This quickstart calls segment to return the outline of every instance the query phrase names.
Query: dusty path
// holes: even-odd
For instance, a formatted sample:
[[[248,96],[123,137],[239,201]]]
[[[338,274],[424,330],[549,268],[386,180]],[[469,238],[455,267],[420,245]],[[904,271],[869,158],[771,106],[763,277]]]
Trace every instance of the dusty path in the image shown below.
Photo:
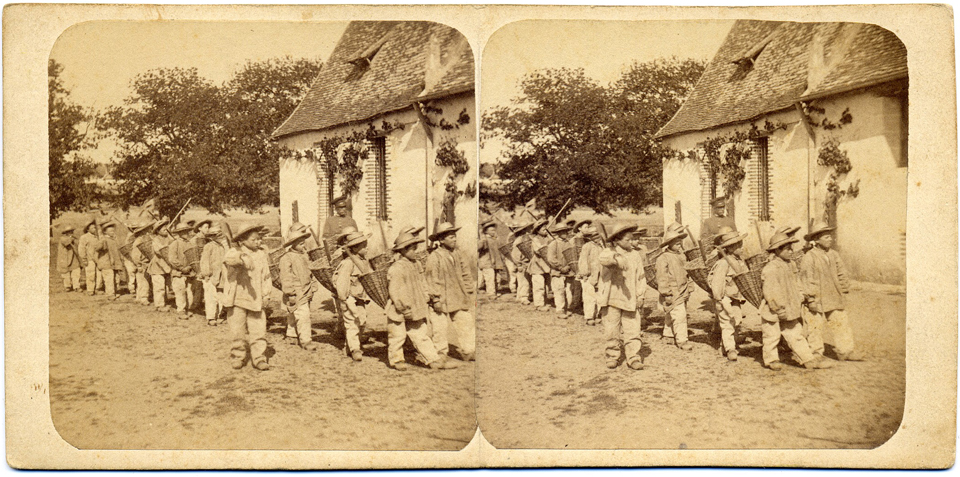
[[[466,445],[475,434],[474,363],[450,371],[434,371],[414,365],[403,374],[386,367],[385,320],[381,312],[370,314],[376,342],[370,346],[362,363],[355,364],[340,351],[330,334],[334,322],[331,301],[313,313],[315,336],[322,347],[314,354],[282,342],[284,323],[279,316],[271,319],[268,332],[272,369],[262,373],[247,366],[239,371],[231,369],[228,359],[230,345],[227,326],[208,327],[201,318],[178,322],[174,314],[157,312],[128,301],[110,302],[80,294],[61,292],[59,283],[51,279],[50,316],[50,385],[53,421],[64,440],[81,449],[420,449],[457,450]]]
[[[808,371],[783,358],[787,365],[779,374],[761,367],[759,318],[751,308],[745,323],[749,339],[738,363],[731,363],[721,356],[707,333],[713,316],[704,309],[706,294],[699,290],[693,297],[692,328],[694,349],[686,353],[659,340],[663,313],[655,313],[645,322],[644,347],[646,370],[634,371],[622,366],[613,371],[604,368],[601,327],[588,327],[580,320],[559,320],[554,313],[536,312],[509,299],[481,302],[478,338],[482,345],[478,353],[478,417],[483,434],[495,447],[508,448],[872,448],[886,441],[896,430],[902,417],[905,379],[905,296],[864,290],[852,292],[850,310],[857,340],[870,355],[869,361],[839,363],[835,369]],[[648,307],[654,303],[655,293],[647,295]]]

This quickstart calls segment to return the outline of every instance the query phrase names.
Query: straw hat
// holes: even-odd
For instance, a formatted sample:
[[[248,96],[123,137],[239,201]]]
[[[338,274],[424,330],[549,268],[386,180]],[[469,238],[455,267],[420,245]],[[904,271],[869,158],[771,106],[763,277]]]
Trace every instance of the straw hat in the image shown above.
[[[234,236],[234,241],[240,241],[247,235],[253,232],[260,232],[264,229],[262,225],[249,224],[240,228]]]
[[[216,225],[212,225],[208,230],[206,234],[206,236],[219,236],[223,234],[223,233],[222,229],[218,226]]]
[[[559,223],[548,229],[552,233],[559,233],[568,231],[572,229],[572,226],[568,223]]]
[[[402,235],[403,234],[408,233],[414,236],[419,235],[426,228],[422,226],[407,226],[399,230],[398,235]]]
[[[786,245],[800,241],[797,238],[789,236],[783,233],[779,233],[774,235],[771,239],[769,244],[766,250],[772,252]]]
[[[92,225],[96,224],[96,220],[94,218],[90,218],[84,222],[82,228],[83,232],[86,232],[88,228]]]
[[[636,230],[633,233],[633,235],[638,236],[645,236],[647,229],[642,227],[638,226]]]
[[[625,224],[614,226],[608,235],[608,240],[612,242],[616,240],[619,236],[624,234],[633,232],[637,229],[637,225]]]
[[[834,231],[836,227],[831,227],[823,221],[818,221],[810,228],[808,232],[803,238],[807,241],[811,241],[821,234],[827,232]]]
[[[76,230],[74,226],[68,224],[63,227],[61,231],[61,234],[66,234],[72,232]]]
[[[665,230],[668,231],[673,231],[678,232],[682,231],[684,227],[679,223],[678,222],[674,222],[667,226]]]
[[[163,227],[169,224],[169,220],[165,218],[164,218],[159,221],[153,226],[153,232],[156,233]]]
[[[577,230],[582,226],[586,224],[592,225],[594,220],[590,219],[585,219],[580,221],[579,221],[574,224],[573,227],[574,230]]]
[[[198,229],[204,224],[212,225],[212,220],[210,219],[204,219],[199,221],[194,224],[194,230]]]
[[[481,231],[484,232],[489,228],[492,227],[496,228],[496,224],[494,220],[490,219],[481,223]]]
[[[545,219],[540,219],[535,222],[534,221],[533,227],[530,231],[535,234],[539,232],[540,229],[548,223]]]
[[[722,234],[718,235],[716,241],[720,243],[716,244],[718,248],[724,248],[731,245],[738,243],[742,243],[747,236],[747,234],[739,234],[731,229],[731,230]]]
[[[400,251],[408,246],[413,244],[425,242],[425,239],[416,236],[410,233],[401,233],[395,240],[395,244],[391,249],[395,251]]]
[[[566,221],[566,225],[574,229],[577,224],[577,221],[573,219],[570,219]]]
[[[335,206],[342,205],[346,205],[347,203],[347,197],[345,196],[341,196],[336,198],[332,201],[332,205]]]
[[[600,236],[599,232],[596,228],[591,225],[584,229],[584,237],[587,238],[596,238]]]
[[[131,232],[134,235],[138,235],[143,232],[149,229],[154,225],[155,221],[148,221],[138,226],[135,226]]]
[[[366,242],[370,235],[365,235],[358,231],[348,232],[342,239],[343,241],[343,246],[348,247],[361,244]]]
[[[294,245],[298,242],[303,240],[311,236],[309,232],[305,230],[299,233],[293,234],[284,242],[282,246],[286,247]]]
[[[662,239],[660,246],[661,247],[665,248],[675,241],[680,240],[686,237],[687,235],[686,233],[679,230],[667,229]]]
[[[532,226],[537,222],[533,221],[531,222],[523,223],[511,228],[513,233],[516,235],[520,235],[528,231]]]
[[[437,228],[431,236],[430,234],[430,239],[435,241],[440,239],[442,236],[458,231],[461,227],[456,227],[451,224],[447,222],[442,222]]]

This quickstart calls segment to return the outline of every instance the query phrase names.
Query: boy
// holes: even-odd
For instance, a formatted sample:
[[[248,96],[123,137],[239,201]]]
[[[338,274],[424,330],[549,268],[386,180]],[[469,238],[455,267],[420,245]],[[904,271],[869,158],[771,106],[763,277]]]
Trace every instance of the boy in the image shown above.
[[[510,257],[516,268],[515,274],[516,284],[516,297],[517,301],[524,305],[530,305],[530,282],[529,267],[530,261],[519,248],[519,244],[522,243],[530,230],[536,223],[535,221],[518,226],[514,231],[515,237]]]
[[[169,220],[163,217],[153,228],[152,247],[155,255],[148,265],[147,272],[150,275],[153,289],[153,301],[154,305],[158,311],[168,311],[171,309],[166,306],[166,298],[169,275],[172,269],[169,263],[160,255],[159,251],[171,241],[167,227]]]
[[[193,294],[189,289],[190,284],[188,282],[192,278],[193,272],[183,253],[190,244],[187,239],[193,228],[185,224],[178,224],[172,231],[174,239],[169,246],[168,252],[171,269],[171,286],[175,295],[176,309],[179,320],[188,320],[192,314]]]
[[[483,236],[478,244],[479,256],[479,262],[478,266],[481,273],[481,279],[485,287],[486,294],[497,300],[501,295],[498,289],[498,276],[504,272],[505,268],[503,257],[498,248],[496,225],[493,221],[488,221],[481,225]]]
[[[150,221],[134,228],[131,235],[132,244],[130,254],[130,260],[133,266],[133,271],[136,279],[132,281],[136,284],[136,302],[145,306],[149,306],[150,285],[148,282],[146,270],[149,264],[149,259],[139,250],[139,245],[151,239],[144,233],[153,226],[153,221]]]
[[[96,265],[98,239],[98,227],[94,219],[92,219],[85,223],[83,228],[84,232],[78,240],[78,252],[81,263],[84,269],[84,273],[86,281],[86,291],[88,295],[93,296],[98,288],[102,288],[102,276]]]
[[[253,368],[264,371],[271,369],[264,354],[267,344],[265,337],[266,331],[266,314],[263,308],[263,300],[272,287],[267,253],[261,249],[261,226],[247,225],[239,230],[235,237],[238,247],[227,250],[224,255],[224,262],[226,275],[223,290],[223,305],[226,310],[228,324],[232,340],[231,353],[231,365],[233,369],[243,368],[248,352]]]
[[[642,370],[643,366],[641,353],[641,321],[637,314],[638,302],[645,289],[642,257],[633,251],[631,233],[638,228],[634,225],[624,224],[613,228],[607,239],[612,246],[599,252],[599,263],[604,269],[600,276],[598,291],[598,305],[601,309],[605,344],[605,366],[611,370],[617,367],[622,352],[628,366],[634,370]]]
[[[673,338],[676,346],[683,350],[688,351],[693,348],[688,339],[686,303],[692,291],[692,282],[686,272],[685,265],[686,261],[682,251],[682,241],[687,235],[677,228],[668,228],[665,233],[660,247],[667,248],[657,259],[656,263],[658,288],[661,295],[660,302],[666,313],[662,337],[668,339]]]
[[[395,313],[388,313],[388,360],[391,367],[399,371],[407,370],[403,349],[404,342],[409,338],[414,347],[432,369],[452,369],[460,366],[439,356],[435,344],[431,338],[427,321],[430,311],[429,307],[426,282],[417,262],[416,255],[419,245],[425,240],[409,233],[402,233],[396,238],[393,250],[402,256],[388,269],[389,294]]]
[[[286,336],[288,340],[297,342],[301,348],[307,351],[316,351],[319,346],[312,341],[312,337],[310,313],[310,303],[316,291],[312,275],[309,268],[309,261],[306,254],[306,239],[312,235],[305,230],[290,237],[282,246],[287,250],[279,259],[280,279],[284,303],[288,309]]]
[[[547,231],[545,227],[547,222],[542,219],[533,226],[531,249],[533,253],[528,268],[528,272],[531,277],[532,291],[533,296],[532,302],[537,311],[546,311],[550,309],[545,305],[546,292],[546,280],[545,275],[549,273],[550,267],[546,260],[535,252],[547,245],[549,239]]]
[[[96,260],[96,265],[103,278],[106,298],[110,300],[117,300],[117,293],[118,271],[124,270],[124,264],[119,250],[119,246],[115,234],[117,225],[113,222],[109,222],[102,227],[104,233],[96,248],[97,255]]]
[[[433,321],[433,338],[441,357],[448,355],[449,347],[447,336],[448,325],[452,322],[458,341],[460,357],[464,361],[473,361],[475,357],[475,320],[470,310],[475,303],[475,284],[461,251],[456,248],[457,242],[456,231],[460,229],[445,221],[439,225],[429,239],[439,242],[440,246],[429,255],[426,264],[426,278],[430,303],[437,315]]]
[[[580,254],[578,262],[578,273],[577,277],[580,281],[581,287],[584,316],[587,325],[594,326],[600,321],[599,309],[597,299],[597,289],[601,266],[599,260],[599,255],[603,250],[598,231],[592,226],[582,228],[585,242]]]
[[[782,369],[777,348],[782,337],[803,366],[810,369],[822,369],[832,367],[832,363],[826,361],[814,355],[803,333],[801,321],[801,303],[802,297],[799,283],[790,263],[793,256],[792,244],[798,240],[782,233],[773,235],[766,250],[776,254],[762,269],[763,295],[773,316],[762,314],[763,359],[765,366],[774,371],[778,371]]]
[[[200,277],[204,290],[204,308],[208,326],[216,326],[224,322],[226,318],[221,318],[220,314],[223,308],[222,304],[223,276],[223,261],[226,249],[224,245],[225,238],[220,227],[211,227],[208,231],[209,239],[202,249],[200,261]]]
[[[708,282],[712,291],[712,297],[715,302],[721,334],[721,352],[726,354],[727,359],[731,361],[738,361],[738,352],[736,346],[736,332],[743,318],[742,305],[745,301],[733,279],[737,274],[749,270],[742,257],[743,241],[747,234],[740,235],[729,229],[725,229],[718,237],[718,251],[720,257],[713,266],[708,276]]]
[[[571,281],[571,268],[566,262],[563,251],[571,246],[567,240],[571,227],[566,224],[557,224],[551,231],[555,238],[549,242],[546,252],[546,260],[550,267],[551,285],[554,295],[554,305],[559,317],[565,319],[573,315],[568,306],[572,298]]]
[[[68,225],[61,230],[61,235],[58,241],[58,251],[57,255],[58,271],[62,278],[65,291],[80,291],[80,283],[81,271],[80,260],[76,250],[75,239],[73,235],[75,227]]]
[[[839,361],[864,361],[864,356],[856,347],[852,329],[845,311],[845,295],[849,293],[849,283],[846,270],[838,252],[833,249],[834,237],[832,233],[835,229],[822,222],[817,222],[804,238],[813,244],[812,248],[804,254],[800,264],[800,274],[803,285],[804,300],[807,308],[813,316],[811,321],[815,323],[820,322],[825,318],[827,328],[831,330],[834,341],[834,350]]]
[[[372,270],[366,259],[367,243],[368,237],[355,230],[347,233],[341,240],[342,246],[347,250],[347,257],[342,260],[336,270],[333,279],[338,299],[347,306],[342,309],[347,351],[355,363],[362,361],[362,351],[360,343],[361,328],[366,320],[366,313],[365,304],[369,301],[363,288],[359,281],[360,276]]]

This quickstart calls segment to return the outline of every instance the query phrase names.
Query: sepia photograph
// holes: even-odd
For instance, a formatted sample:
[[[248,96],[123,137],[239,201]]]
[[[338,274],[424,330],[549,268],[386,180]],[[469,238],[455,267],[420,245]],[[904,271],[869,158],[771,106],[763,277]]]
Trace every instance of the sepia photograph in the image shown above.
[[[53,423],[63,439],[80,449],[231,449],[460,450],[474,437],[476,426],[473,398],[475,254],[476,216],[476,131],[473,52],[465,37],[455,29],[433,22],[355,21],[332,23],[150,22],[89,22],[70,28],[58,39],[49,59],[51,268],[50,279],[50,398]]]
[[[757,21],[530,21],[507,24],[491,36],[482,58],[480,306],[477,418],[486,439],[497,448],[671,448],[675,449],[874,448],[888,440],[900,426],[905,397],[906,266],[905,257],[908,115],[907,49],[894,33],[872,24]]]

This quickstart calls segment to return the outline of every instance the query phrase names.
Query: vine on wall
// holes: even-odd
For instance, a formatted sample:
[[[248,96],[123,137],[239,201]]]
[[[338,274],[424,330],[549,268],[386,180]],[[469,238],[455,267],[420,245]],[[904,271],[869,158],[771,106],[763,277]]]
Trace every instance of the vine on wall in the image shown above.
[[[852,164],[846,151],[840,148],[840,140],[836,137],[831,135],[822,141],[818,149],[818,165],[831,169],[826,180],[826,194],[824,202],[824,220],[833,227],[837,225],[837,208],[841,200],[845,198],[856,198],[859,194],[859,180],[851,184],[845,189],[840,188],[840,183],[852,169]],[[841,129],[853,121],[853,117],[848,107],[842,111],[838,120],[834,121],[827,117],[825,109],[808,103],[804,108],[807,123],[814,127],[829,131]]]
[[[389,122],[384,119],[378,127],[371,122],[363,129],[325,138],[315,143],[314,147],[320,151],[320,158],[311,151],[307,151],[305,157],[312,160],[324,159],[328,171],[338,182],[344,195],[351,195],[359,190],[359,184],[363,177],[362,161],[366,158],[369,150],[368,142],[377,137],[385,136],[395,130],[404,130],[404,125],[399,121]]]
[[[453,215],[454,207],[457,200],[476,195],[476,188],[474,184],[467,184],[462,191],[457,188],[457,182],[471,169],[465,153],[458,148],[458,142],[455,137],[444,135],[437,143],[435,154],[435,162],[437,166],[450,168],[451,173],[447,177],[444,185],[443,214],[446,220],[453,223],[455,219]],[[444,118],[437,120],[430,115],[443,115],[442,109],[423,104],[422,109],[427,127],[438,128],[442,131],[452,131],[469,124],[471,119],[465,107],[459,114],[455,123],[451,123]]]
[[[745,164],[753,149],[755,140],[761,137],[770,135],[777,130],[786,128],[785,124],[766,120],[762,129],[753,123],[749,130],[735,130],[729,133],[707,138],[698,144],[699,148],[703,150],[703,155],[699,156],[696,149],[688,153],[688,158],[702,162],[714,177],[722,178],[725,194],[729,196],[741,190],[746,174]]]

